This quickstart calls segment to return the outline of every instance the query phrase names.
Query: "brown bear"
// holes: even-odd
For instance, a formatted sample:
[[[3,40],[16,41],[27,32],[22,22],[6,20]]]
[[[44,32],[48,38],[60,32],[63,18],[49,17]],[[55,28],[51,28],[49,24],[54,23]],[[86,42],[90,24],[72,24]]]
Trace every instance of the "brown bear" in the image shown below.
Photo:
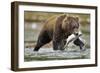
[[[45,22],[43,27],[41,31],[40,32],[37,42],[36,47],[35,45],[34,51],[38,51],[40,48],[41,47],[46,44],[50,42],[51,40],[53,43],[53,50],[64,50],[64,45],[66,44],[66,40],[68,37],[69,36],[72,34],[77,34],[79,29],[79,18],[78,17],[68,16],[64,14],[58,16],[56,15],[50,18],[46,21]]]

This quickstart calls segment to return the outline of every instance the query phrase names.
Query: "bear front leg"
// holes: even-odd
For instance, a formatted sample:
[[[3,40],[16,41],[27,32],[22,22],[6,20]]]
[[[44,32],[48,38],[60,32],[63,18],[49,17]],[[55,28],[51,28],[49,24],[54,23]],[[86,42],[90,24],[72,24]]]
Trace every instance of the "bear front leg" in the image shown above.
[[[59,50],[60,48],[60,43],[56,41],[53,41],[53,50]]]
[[[60,50],[62,48],[61,43],[62,45],[61,41],[62,43],[62,38],[61,33],[57,32],[57,30],[56,28],[56,32],[53,33],[53,49],[56,50]]]
[[[57,43],[56,41],[53,41],[53,50],[58,50]]]
[[[56,21],[56,22],[53,33],[53,49],[56,50],[63,50],[64,46],[64,41],[63,38],[64,40],[63,36],[64,32],[63,33],[62,25],[63,21],[66,16],[64,13],[63,15],[59,16]]]
[[[57,41],[59,40],[54,40],[53,43],[53,49],[56,50],[62,50],[63,52],[64,49],[64,45],[65,47],[66,41],[65,40],[61,40]]]

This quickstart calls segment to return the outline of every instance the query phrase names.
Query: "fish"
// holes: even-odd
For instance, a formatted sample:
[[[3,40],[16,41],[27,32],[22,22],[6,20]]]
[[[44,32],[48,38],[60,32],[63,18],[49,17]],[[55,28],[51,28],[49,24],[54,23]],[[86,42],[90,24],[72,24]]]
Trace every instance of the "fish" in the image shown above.
[[[85,50],[84,46],[85,44],[85,40],[83,40],[81,36],[82,36],[82,32],[80,31],[79,30],[78,34],[74,35],[76,34],[71,34],[68,38],[67,40],[66,38],[66,43],[64,47],[64,49],[68,47],[69,43],[73,42],[73,44],[76,44],[74,45],[79,46],[80,50]]]

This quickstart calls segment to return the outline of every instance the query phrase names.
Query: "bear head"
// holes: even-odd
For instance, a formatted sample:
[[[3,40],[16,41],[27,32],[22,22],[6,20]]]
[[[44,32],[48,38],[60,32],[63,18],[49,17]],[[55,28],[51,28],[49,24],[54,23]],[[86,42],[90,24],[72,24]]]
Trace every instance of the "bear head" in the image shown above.
[[[71,34],[73,34],[78,35],[79,31],[79,18],[77,17],[70,16],[66,16],[63,20],[62,24],[62,28],[66,33],[67,31],[66,35]]]

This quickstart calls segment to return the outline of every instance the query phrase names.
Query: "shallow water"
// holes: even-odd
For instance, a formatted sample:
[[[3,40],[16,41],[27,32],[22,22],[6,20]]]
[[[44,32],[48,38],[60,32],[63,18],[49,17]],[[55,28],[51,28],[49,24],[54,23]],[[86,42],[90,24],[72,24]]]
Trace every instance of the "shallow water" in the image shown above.
[[[75,48],[71,49],[73,48],[69,49],[65,49],[64,51],[57,50],[59,51],[55,51],[51,48],[41,48],[38,52],[34,52],[33,49],[35,48],[25,48],[25,49],[24,53],[25,51],[25,56],[24,57],[25,61],[38,61],[51,60],[63,60],[68,59],[66,60],[71,59],[89,59],[90,57],[90,49],[87,48],[87,49],[83,51],[78,48],[79,49],[73,49]]]

